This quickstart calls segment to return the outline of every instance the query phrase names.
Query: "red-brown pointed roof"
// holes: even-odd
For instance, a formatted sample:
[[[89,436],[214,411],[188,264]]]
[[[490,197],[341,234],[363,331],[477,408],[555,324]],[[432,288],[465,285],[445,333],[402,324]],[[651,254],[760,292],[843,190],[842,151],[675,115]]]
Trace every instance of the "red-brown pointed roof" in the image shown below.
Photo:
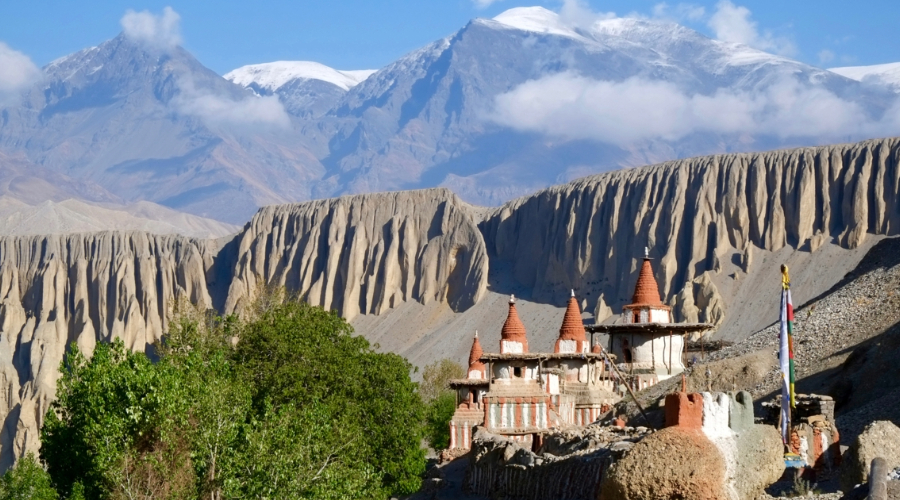
[[[631,305],[663,305],[660,296],[658,285],[653,273],[649,258],[645,257],[637,281]]]
[[[586,341],[586,333],[581,315],[580,308],[574,294],[570,298],[568,304],[559,333],[559,340],[574,340],[583,342]]]
[[[594,353],[598,353],[598,354],[602,352],[601,347],[599,344],[594,344],[591,349],[591,352]]]
[[[509,307],[508,316],[503,326],[501,333],[501,340],[520,342],[523,344],[523,352],[527,352],[527,340],[525,328],[518,315],[515,305],[515,299],[511,296],[509,303]]]
[[[483,351],[479,341],[477,332],[476,332],[470,352],[469,361],[469,367],[468,371],[477,370],[484,373],[485,369],[485,365],[479,360],[483,354]]]

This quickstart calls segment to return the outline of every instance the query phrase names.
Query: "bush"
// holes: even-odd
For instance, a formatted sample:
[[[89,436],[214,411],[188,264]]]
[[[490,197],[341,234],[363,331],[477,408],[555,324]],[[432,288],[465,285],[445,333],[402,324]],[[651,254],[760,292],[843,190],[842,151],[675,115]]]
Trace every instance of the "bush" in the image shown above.
[[[177,427],[179,416],[184,414],[186,397],[179,374],[163,365],[154,365],[144,354],[128,351],[120,339],[110,344],[98,344],[90,361],[74,345],[62,364],[63,377],[58,381],[57,398],[48,411],[41,433],[41,456],[59,492],[68,496],[76,482],[80,482],[88,499],[117,494],[128,496],[140,491],[147,494],[158,495],[164,491],[169,492],[176,478],[182,478],[181,484],[192,484],[193,478],[183,478],[184,464],[188,459],[189,450],[173,445],[181,431]]]
[[[456,409],[456,395],[452,392],[445,392],[432,400],[428,406],[428,412],[426,428],[426,439],[430,446],[435,450],[440,450],[448,448],[450,443],[449,423]]]
[[[423,381],[420,385],[419,392],[427,407],[426,432],[426,440],[433,450],[440,450],[449,447],[450,440],[449,425],[456,408],[456,393],[449,388],[449,382],[453,379],[465,378],[466,374],[465,370],[460,364],[448,359],[443,359],[425,367],[423,371]]]
[[[385,494],[410,494],[418,489],[424,469],[424,452],[419,445],[423,437],[424,407],[409,376],[412,366],[400,356],[374,352],[364,338],[351,335],[353,329],[334,312],[327,312],[299,301],[288,301],[270,307],[240,329],[235,358],[253,387],[253,403],[258,412],[264,412],[267,404],[277,407],[290,403],[300,408],[316,404],[332,417],[331,443],[345,458],[344,464],[357,463],[372,469],[370,476],[381,478]]]
[[[12,469],[7,470],[0,481],[0,500],[58,500],[57,491],[52,487],[50,475],[39,465],[32,453],[28,453],[25,457],[21,458]]]

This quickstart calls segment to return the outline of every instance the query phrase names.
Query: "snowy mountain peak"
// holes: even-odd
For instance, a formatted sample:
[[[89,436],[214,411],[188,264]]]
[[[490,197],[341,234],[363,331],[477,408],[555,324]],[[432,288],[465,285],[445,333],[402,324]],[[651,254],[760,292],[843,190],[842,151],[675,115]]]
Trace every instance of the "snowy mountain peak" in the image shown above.
[[[493,18],[494,21],[511,28],[538,33],[565,36],[575,38],[583,38],[578,33],[569,26],[562,22],[558,14],[542,7],[518,7],[507,10]]]
[[[897,63],[892,63],[864,66],[831,68],[828,70],[854,80],[883,85],[900,94],[900,62]]]
[[[330,83],[346,91],[362,82],[377,70],[340,71],[316,62],[308,61],[277,61],[268,63],[249,65],[238,68],[224,75],[226,79],[245,87],[255,86],[266,91],[273,92],[287,83],[296,80],[318,80]]]

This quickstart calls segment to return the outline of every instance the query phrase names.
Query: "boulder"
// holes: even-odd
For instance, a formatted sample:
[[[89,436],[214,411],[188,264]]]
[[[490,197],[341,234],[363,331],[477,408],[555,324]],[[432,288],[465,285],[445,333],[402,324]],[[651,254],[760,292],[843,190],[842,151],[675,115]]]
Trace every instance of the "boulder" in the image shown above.
[[[841,470],[841,484],[843,491],[850,491],[855,485],[867,482],[870,464],[874,458],[879,457],[884,458],[887,463],[888,471],[900,466],[900,429],[890,421],[875,421],[866,426],[854,444],[844,453]]]
[[[763,492],[765,488],[778,481],[784,472],[785,467],[781,435],[775,427],[768,425],[754,424],[741,431],[737,438],[736,471],[736,480],[734,486],[740,499],[754,499],[759,497]]]
[[[700,430],[678,427],[669,427],[652,434],[642,440],[610,467],[601,485],[600,500],[668,500],[672,499],[719,500],[727,497],[724,487],[726,472],[724,458],[713,443]]]

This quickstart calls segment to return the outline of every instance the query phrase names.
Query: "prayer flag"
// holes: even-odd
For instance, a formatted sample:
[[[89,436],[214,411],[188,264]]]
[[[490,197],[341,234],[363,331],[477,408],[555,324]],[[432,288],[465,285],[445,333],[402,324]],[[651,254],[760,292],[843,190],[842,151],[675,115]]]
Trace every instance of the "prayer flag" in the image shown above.
[[[787,265],[782,265],[782,290],[780,324],[780,345],[779,358],[783,381],[782,388],[781,423],[783,442],[787,444],[790,436],[791,416],[791,409],[796,406],[794,387],[795,382],[794,361],[793,340],[792,336],[794,315],[791,298],[790,283]]]

